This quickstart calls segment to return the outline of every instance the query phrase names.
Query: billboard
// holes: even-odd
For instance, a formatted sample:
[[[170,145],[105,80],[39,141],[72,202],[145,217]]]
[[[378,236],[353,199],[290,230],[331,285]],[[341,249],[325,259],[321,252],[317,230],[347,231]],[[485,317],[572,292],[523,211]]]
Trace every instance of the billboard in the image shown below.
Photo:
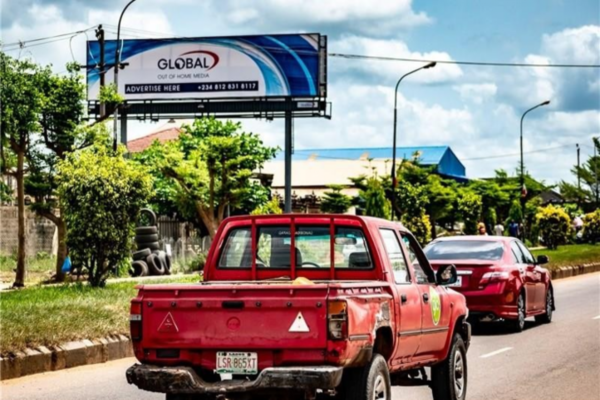
[[[272,97],[326,97],[326,38],[318,34],[292,34],[288,35],[273,35],[203,38],[145,39],[121,40],[121,62],[129,64],[119,72],[119,92],[127,100],[153,100],[214,99],[225,98],[238,99],[249,98],[256,99]],[[88,100],[99,100],[100,77],[98,65],[100,58],[100,45],[98,41],[88,41],[87,80]],[[105,76],[107,84],[113,82],[114,74],[115,53],[117,42],[105,41],[105,62],[108,66]]]

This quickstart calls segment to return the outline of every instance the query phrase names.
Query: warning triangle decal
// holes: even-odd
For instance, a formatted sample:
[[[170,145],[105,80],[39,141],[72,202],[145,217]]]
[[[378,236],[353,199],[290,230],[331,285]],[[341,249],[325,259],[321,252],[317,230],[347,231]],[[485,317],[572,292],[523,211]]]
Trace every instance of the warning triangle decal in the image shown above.
[[[310,332],[310,330],[301,312],[299,312],[288,331],[291,332]]]
[[[178,332],[179,330],[171,313],[169,312],[165,317],[158,329],[158,332],[165,333],[169,333]]]

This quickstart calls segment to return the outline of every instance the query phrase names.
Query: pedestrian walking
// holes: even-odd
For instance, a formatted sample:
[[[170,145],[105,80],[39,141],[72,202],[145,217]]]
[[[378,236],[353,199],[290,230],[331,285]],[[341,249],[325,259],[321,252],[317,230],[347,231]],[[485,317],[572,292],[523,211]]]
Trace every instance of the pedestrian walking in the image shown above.
[[[513,220],[511,220],[511,221],[508,228],[509,230],[509,235],[512,237],[518,238],[519,236],[519,225]]]
[[[495,235],[498,236],[503,236],[504,234],[504,230],[505,230],[503,225],[499,222],[495,225],[494,229]]]

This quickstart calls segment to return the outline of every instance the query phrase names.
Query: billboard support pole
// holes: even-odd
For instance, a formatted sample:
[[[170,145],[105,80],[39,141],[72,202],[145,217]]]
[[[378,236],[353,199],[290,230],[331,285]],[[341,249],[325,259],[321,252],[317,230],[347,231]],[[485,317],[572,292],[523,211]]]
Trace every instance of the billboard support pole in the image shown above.
[[[98,67],[100,74],[100,91],[105,85],[105,67],[106,69],[105,60],[105,33],[102,25],[99,25],[96,31],[96,36],[98,40],[100,48],[100,59]],[[100,106],[100,116],[103,118],[106,112],[106,108],[104,102]]]
[[[291,198],[292,192],[291,188],[292,168],[292,112],[289,110],[285,112],[285,147],[284,151],[285,155],[285,185],[284,196],[285,200],[284,211],[286,213],[292,213],[292,205]]]
[[[126,104],[122,104],[122,107],[120,117],[121,117],[120,122],[120,142],[126,146],[127,146],[127,117]]]

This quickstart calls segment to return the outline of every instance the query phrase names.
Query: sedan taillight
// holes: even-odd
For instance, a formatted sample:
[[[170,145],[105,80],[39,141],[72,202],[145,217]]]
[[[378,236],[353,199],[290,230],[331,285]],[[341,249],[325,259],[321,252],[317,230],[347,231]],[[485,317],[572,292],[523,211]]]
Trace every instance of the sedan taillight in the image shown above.
[[[491,272],[485,273],[482,277],[480,281],[480,286],[484,286],[490,283],[502,281],[510,279],[509,278],[509,273],[505,271],[501,272]]]

